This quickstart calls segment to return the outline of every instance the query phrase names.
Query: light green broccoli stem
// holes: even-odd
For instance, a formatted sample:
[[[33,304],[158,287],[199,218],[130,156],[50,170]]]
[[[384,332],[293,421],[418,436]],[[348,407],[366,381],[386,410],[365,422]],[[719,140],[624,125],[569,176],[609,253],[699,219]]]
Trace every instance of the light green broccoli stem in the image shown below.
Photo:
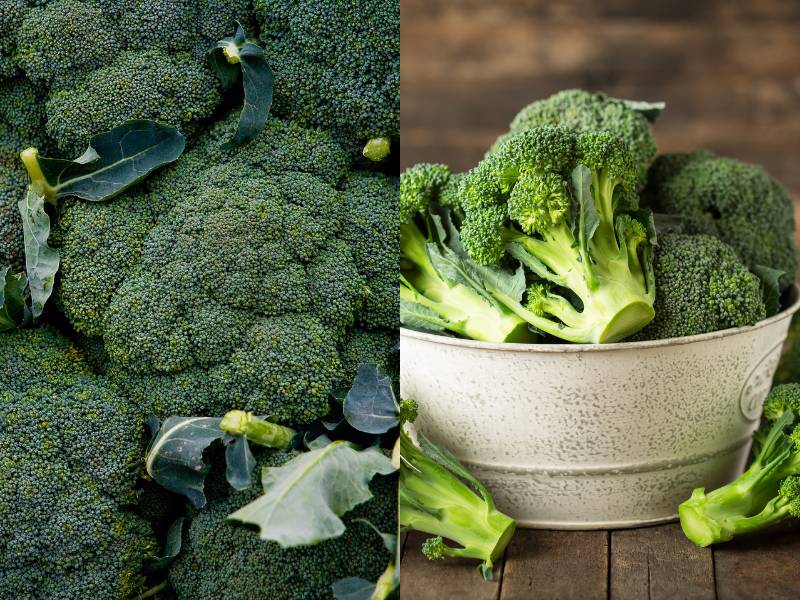
[[[389,155],[391,148],[391,142],[389,138],[385,137],[379,137],[368,140],[362,151],[363,156],[373,162],[379,162],[385,159]]]
[[[706,494],[703,488],[695,489],[690,498],[679,506],[679,513],[682,529],[689,540],[702,547],[731,540],[737,535],[758,530],[778,522],[792,514],[793,498],[780,494],[782,480],[800,473],[800,455],[791,439],[781,431],[794,419],[792,413],[788,413],[773,425],[752,465],[737,480]]]
[[[401,276],[400,299],[418,304],[435,312],[446,324],[447,330],[472,339],[489,342],[528,342],[533,337],[524,319],[516,315],[510,310],[492,303],[467,286],[460,284],[449,284],[441,279],[430,259],[426,249],[427,241],[420,230],[412,221],[401,226],[401,256],[415,267],[414,271]]]
[[[422,550],[429,559],[435,560],[446,556],[481,560],[480,572],[485,579],[491,579],[493,566],[502,555],[514,533],[516,525],[514,520],[496,509],[490,494],[480,485],[479,495],[449,471],[417,450],[405,432],[401,434],[400,444],[402,461],[399,502],[399,520],[401,526],[436,536],[428,541]],[[443,538],[454,541],[458,546],[451,546],[444,543]]]
[[[28,173],[30,180],[30,187],[36,194],[52,204],[56,203],[58,188],[50,185],[47,181],[38,160],[39,152],[37,148],[28,148],[20,153],[20,157]]]
[[[281,449],[288,447],[296,434],[295,430],[265,420],[255,416],[251,413],[239,410],[232,410],[225,414],[220,424],[222,430],[232,435],[243,435],[251,442],[264,446]]]

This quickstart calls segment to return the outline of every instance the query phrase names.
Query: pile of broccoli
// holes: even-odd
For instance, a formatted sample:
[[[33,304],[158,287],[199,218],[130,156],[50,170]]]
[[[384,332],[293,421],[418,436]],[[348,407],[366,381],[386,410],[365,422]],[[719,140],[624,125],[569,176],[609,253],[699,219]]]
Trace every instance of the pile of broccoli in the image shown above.
[[[627,340],[637,341],[686,336],[754,324],[777,311],[780,297],[794,279],[797,264],[792,201],[783,188],[760,168],[705,152],[656,156],[651,121],[663,106],[620,100],[579,90],[567,90],[526,106],[476,167],[455,175],[444,165],[418,164],[400,174],[401,255],[401,322],[409,328],[493,342],[565,341],[579,343],[603,343]]]
[[[226,518],[258,495],[255,488],[239,492],[210,475],[207,507],[188,510],[185,499],[156,485],[145,469],[147,426],[174,416],[222,417],[228,410],[250,411],[315,437],[345,435],[322,427],[322,419],[341,411],[342,396],[365,363],[373,363],[397,386],[399,307],[398,281],[399,1],[279,2],[272,0],[141,0],[0,0],[0,269],[15,274],[28,268],[19,204],[30,181],[19,153],[33,147],[41,156],[92,161],[84,152],[95,135],[141,119],[177,128],[187,143],[180,158],[104,203],[69,196],[43,209],[51,224],[48,242],[61,260],[51,299],[42,317],[27,315],[21,329],[0,333],[0,596],[48,600],[206,598],[332,598],[335,582],[352,577],[375,583],[393,560],[377,532],[396,533],[397,476],[380,476],[371,482],[373,499],[344,514],[345,534],[315,545],[285,549]],[[272,100],[269,117],[253,139],[235,141],[247,84],[227,85],[211,54],[219,41],[234,35],[239,25],[274,73],[274,86],[257,91]],[[257,467],[279,467],[298,454],[296,443],[291,450],[256,452]],[[182,552],[168,565],[176,541],[170,533],[183,516]]]

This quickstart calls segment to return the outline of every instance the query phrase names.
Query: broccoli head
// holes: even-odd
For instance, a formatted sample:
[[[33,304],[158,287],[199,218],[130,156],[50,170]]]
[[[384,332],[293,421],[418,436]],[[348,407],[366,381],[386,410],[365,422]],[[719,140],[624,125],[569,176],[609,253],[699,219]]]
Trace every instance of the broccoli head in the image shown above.
[[[137,188],[105,204],[65,201],[53,238],[61,248],[62,264],[56,302],[78,332],[103,339],[108,376],[144,407],[162,418],[174,414],[222,414],[235,407],[289,423],[308,423],[327,413],[329,395],[341,377],[340,343],[354,326],[392,327],[395,322],[389,285],[378,277],[368,280],[375,270],[396,263],[396,249],[382,240],[392,226],[392,179],[376,174],[351,175],[343,192],[338,189],[347,172],[348,157],[327,133],[272,118],[258,138],[243,148],[226,144],[236,123],[235,113],[204,135],[187,155]]]
[[[769,420],[775,416],[774,422],[768,422],[754,435],[759,442],[752,464],[742,475],[727,485],[707,493],[703,488],[695,489],[690,498],[678,506],[682,530],[690,540],[701,547],[730,540],[739,535],[760,530],[788,518],[800,518],[800,426],[794,425],[795,413],[787,407],[800,405],[800,386],[780,386],[770,394],[774,409],[779,403],[788,410],[779,413],[771,409],[763,415]]]
[[[0,596],[58,600],[97,597],[126,600],[143,590],[142,565],[158,551],[150,526],[127,508],[136,501],[135,486],[144,450],[144,420],[139,410],[103,379],[91,374],[80,350],[49,325],[35,330],[20,330],[0,335],[0,378],[4,383],[0,396],[0,519]]]
[[[490,151],[481,163],[461,178],[459,198],[465,217],[460,229],[461,243],[471,258],[482,265],[500,266],[512,259],[521,262],[535,277],[526,290],[524,277],[506,278],[504,284],[490,283],[494,297],[541,332],[573,342],[600,343],[617,341],[642,329],[653,319],[654,288],[651,245],[655,242],[651,215],[638,209],[635,163],[623,139],[607,131],[576,133],[562,125],[531,128],[510,137]],[[484,282],[503,277],[496,269],[483,271]]]
[[[225,483],[208,482],[209,504],[194,515],[184,537],[181,553],[169,569],[169,580],[180,598],[235,598],[239,600],[254,600],[267,597],[285,600],[333,600],[332,584],[343,577],[359,577],[375,582],[385,568],[389,558],[381,539],[371,527],[359,519],[366,519],[382,532],[395,532],[397,528],[397,476],[376,476],[370,486],[374,498],[343,515],[346,531],[342,536],[311,546],[283,549],[275,542],[262,540],[250,529],[225,521],[229,515],[260,495],[259,488],[234,493]],[[297,454],[292,451],[269,451],[258,454],[257,462],[260,467],[280,466]],[[214,479],[214,469],[208,479]]]
[[[750,269],[760,265],[786,272],[780,284],[784,289],[793,282],[797,264],[797,250],[794,238],[794,216],[792,200],[782,186],[768,175],[761,167],[718,156],[706,151],[698,151],[693,153],[661,156],[654,163],[649,176],[648,195],[655,211],[679,216],[684,223],[687,233],[704,233],[715,236],[730,245]]]
[[[655,319],[635,336],[636,340],[659,339],[692,335],[754,324],[766,316],[759,279],[745,267],[731,247],[716,238],[706,235],[691,235],[675,233],[661,235],[655,253],[654,266],[656,285]]]
[[[519,111],[510,124],[510,131],[499,138],[496,145],[515,134],[528,129],[545,125],[562,125],[578,133],[602,130],[612,131],[623,138],[631,153],[637,169],[637,181],[640,186],[644,184],[648,167],[656,155],[656,145],[652,134],[650,122],[642,112],[636,110],[624,101],[609,97],[602,93],[591,93],[578,89],[562,90],[548,98],[533,102]]]
[[[399,2],[392,0],[338,2],[331,0],[302,0],[288,4],[279,0],[255,0],[255,10],[261,29],[261,40],[275,77],[273,110],[277,115],[330,130],[349,152],[358,155],[369,140],[380,137],[399,138]]]

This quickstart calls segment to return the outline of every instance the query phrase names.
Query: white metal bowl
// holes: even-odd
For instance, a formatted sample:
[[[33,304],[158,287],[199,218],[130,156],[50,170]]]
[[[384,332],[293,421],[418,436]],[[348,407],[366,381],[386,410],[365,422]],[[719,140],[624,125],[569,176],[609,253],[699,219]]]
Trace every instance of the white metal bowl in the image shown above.
[[[793,288],[791,305],[779,314],[752,326],[675,339],[598,345],[485,343],[401,329],[401,396],[419,401],[418,427],[433,440],[447,445],[491,490],[499,507],[518,520],[520,526],[563,529],[622,528],[675,520],[678,505],[698,485],[712,489],[739,475],[748,457],[751,435],[758,424],[762,403],[770,387],[792,315],[800,308],[799,293]]]

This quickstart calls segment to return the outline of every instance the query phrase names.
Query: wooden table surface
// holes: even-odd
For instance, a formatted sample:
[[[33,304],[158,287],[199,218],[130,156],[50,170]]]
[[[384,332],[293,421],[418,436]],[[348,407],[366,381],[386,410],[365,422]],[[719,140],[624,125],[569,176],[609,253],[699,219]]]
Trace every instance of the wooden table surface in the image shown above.
[[[433,562],[426,559],[418,549],[427,535],[412,532],[404,538],[401,572],[401,600],[590,600],[611,598],[615,600],[788,600],[800,598],[800,528],[794,523],[765,534],[742,538],[713,548],[697,548],[684,537],[678,524],[614,531],[584,531],[518,530],[497,570],[497,582],[482,582],[476,570],[476,561],[449,559]]]

